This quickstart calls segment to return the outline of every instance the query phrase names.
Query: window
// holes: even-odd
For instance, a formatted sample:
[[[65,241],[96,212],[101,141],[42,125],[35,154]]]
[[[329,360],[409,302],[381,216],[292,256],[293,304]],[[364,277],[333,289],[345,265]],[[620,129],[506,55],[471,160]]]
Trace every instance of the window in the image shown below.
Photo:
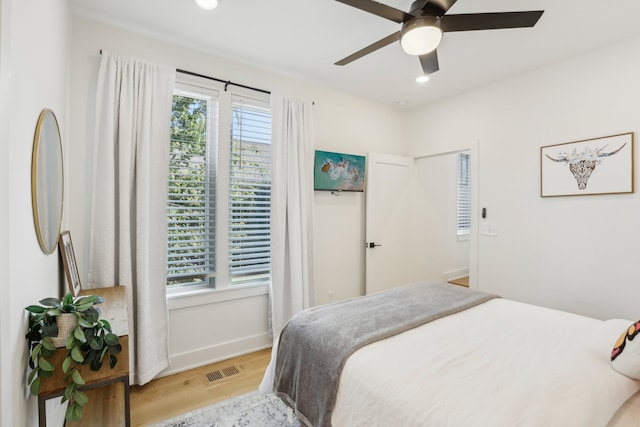
[[[457,236],[467,236],[470,234],[471,220],[471,201],[470,178],[470,153],[466,152],[460,152],[457,157]]]
[[[271,128],[269,104],[261,105],[239,97],[232,97],[232,108],[229,226],[229,275],[231,284],[268,282],[270,275],[270,211],[271,189],[270,156]]]
[[[167,212],[168,218],[168,271],[167,282],[168,286],[183,285],[198,285],[211,286],[215,285],[215,258],[216,164],[216,137],[215,126],[217,119],[217,93],[200,90],[196,92],[193,88],[183,86],[174,92],[171,120],[171,133],[169,171],[169,188]]]
[[[224,288],[235,285],[268,283],[270,279],[270,198],[271,192],[270,161],[271,125],[268,101],[220,92],[220,97],[214,88],[178,83],[174,95],[171,122],[171,138],[169,168],[168,228],[168,268],[167,283],[169,292],[205,288]]]

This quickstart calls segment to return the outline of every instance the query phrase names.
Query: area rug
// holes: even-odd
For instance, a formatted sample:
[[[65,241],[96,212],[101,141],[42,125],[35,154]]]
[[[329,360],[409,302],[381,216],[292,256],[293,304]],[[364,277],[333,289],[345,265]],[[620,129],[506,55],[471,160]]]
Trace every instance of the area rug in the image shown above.
[[[264,394],[256,390],[249,393],[216,403],[150,426],[151,427],[268,427],[301,427],[296,417],[281,400],[272,393]]]

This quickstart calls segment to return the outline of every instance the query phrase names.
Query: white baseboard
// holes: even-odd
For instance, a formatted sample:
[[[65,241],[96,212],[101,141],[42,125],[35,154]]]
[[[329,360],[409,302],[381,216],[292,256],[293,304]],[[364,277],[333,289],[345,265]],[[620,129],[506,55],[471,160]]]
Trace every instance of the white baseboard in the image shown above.
[[[443,281],[447,281],[460,278],[463,277],[469,276],[469,269],[468,267],[466,268],[458,269],[445,272],[442,273],[443,277]]]
[[[248,337],[238,340],[202,348],[194,351],[178,354],[170,355],[170,367],[160,373],[156,378],[162,377],[231,358],[267,348],[272,347],[272,338],[266,333],[264,334]]]

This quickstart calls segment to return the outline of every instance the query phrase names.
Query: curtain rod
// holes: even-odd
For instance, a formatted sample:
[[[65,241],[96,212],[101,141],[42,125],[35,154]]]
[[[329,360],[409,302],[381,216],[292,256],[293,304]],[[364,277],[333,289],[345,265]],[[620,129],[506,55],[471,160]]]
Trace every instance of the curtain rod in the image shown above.
[[[235,86],[255,91],[270,95],[271,93],[270,91],[241,84],[233,82],[229,80],[225,80],[205,75],[185,70],[180,69],[176,69],[176,72],[215,81],[220,82],[225,84],[224,89],[226,92],[229,85]],[[102,55],[102,48],[99,53]]]
[[[176,69],[176,72],[189,75],[207,79],[223,83],[225,83],[224,90],[227,91],[227,86],[231,85],[251,90],[259,92],[266,94],[271,94],[270,91],[253,87],[233,82],[228,80],[224,80],[217,78],[197,73],[185,70],[180,69]]]

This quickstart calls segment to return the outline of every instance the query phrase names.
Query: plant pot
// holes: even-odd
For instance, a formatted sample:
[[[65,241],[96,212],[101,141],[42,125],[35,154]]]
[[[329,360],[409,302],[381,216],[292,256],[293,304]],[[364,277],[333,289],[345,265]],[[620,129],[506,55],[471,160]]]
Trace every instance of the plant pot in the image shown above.
[[[72,334],[73,331],[78,324],[78,319],[75,314],[71,313],[62,313],[56,317],[56,320],[58,328],[58,333],[57,337],[51,337],[52,343],[57,347],[65,347],[68,336]]]

